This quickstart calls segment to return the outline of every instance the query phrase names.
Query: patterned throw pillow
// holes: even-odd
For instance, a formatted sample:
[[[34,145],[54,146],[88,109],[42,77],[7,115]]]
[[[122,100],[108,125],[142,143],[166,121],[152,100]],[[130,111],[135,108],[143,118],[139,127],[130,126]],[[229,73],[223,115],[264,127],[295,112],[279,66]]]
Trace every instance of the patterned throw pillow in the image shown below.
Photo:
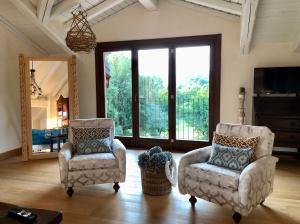
[[[103,138],[105,139],[87,140],[79,140],[78,139],[76,149],[77,147],[77,153],[79,154],[83,154],[100,153],[106,153],[111,152],[110,141],[110,139],[108,138]]]
[[[105,128],[87,127],[72,127],[73,139],[73,146],[75,151],[77,151],[77,145],[78,141],[94,140],[107,138],[110,137],[111,128]]]
[[[257,137],[250,137],[252,138],[242,137],[230,136],[214,133],[213,142],[215,144],[231,147],[242,148],[250,148],[254,150],[253,152],[252,159],[250,160],[254,161],[255,159],[255,151],[259,142],[260,138],[259,136]]]
[[[213,149],[210,157],[208,163],[211,164],[222,167],[228,168],[234,170],[242,171],[248,164],[250,164],[253,151],[251,148],[240,148],[224,146],[216,144],[213,144]]]

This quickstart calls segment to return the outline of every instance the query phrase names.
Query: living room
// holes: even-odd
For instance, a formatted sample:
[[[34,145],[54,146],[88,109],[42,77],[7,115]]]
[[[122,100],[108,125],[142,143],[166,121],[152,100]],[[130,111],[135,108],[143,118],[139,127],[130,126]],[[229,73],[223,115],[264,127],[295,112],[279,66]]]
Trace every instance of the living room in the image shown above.
[[[198,223],[300,223],[299,206],[299,108],[298,73],[300,64],[299,17],[300,4],[297,0],[260,0],[192,0],[188,1],[176,0],[108,0],[104,1],[70,0],[28,0],[20,2],[16,0],[2,0],[0,12],[1,55],[0,80],[0,130],[0,202],[21,207],[25,210],[38,209],[54,211],[61,215],[62,223]],[[193,151],[204,148],[201,153],[207,156],[205,148],[216,143],[216,134],[228,134],[230,129],[222,124],[241,125],[245,128],[252,126],[268,126],[267,130],[255,129],[250,134],[244,128],[240,136],[252,138],[260,136],[259,148],[269,136],[267,155],[272,159],[265,164],[275,164],[272,186],[263,198],[263,206],[257,201],[246,212],[238,206],[220,206],[220,201],[215,201],[210,196],[218,191],[211,186],[209,196],[193,195],[182,178],[182,166]],[[121,142],[110,147],[121,147],[116,156],[119,162],[125,160],[120,181],[104,182],[78,187],[63,179],[63,159],[68,145],[72,140],[74,125],[95,129],[99,121],[75,123],[78,119],[111,118],[114,122],[106,121],[106,126],[112,126],[110,136]],[[165,196],[152,196],[148,194],[141,175],[143,153],[156,145],[171,153],[170,164],[174,167]],[[76,23],[71,14],[81,9],[88,13],[81,33],[92,39],[91,30],[96,39],[91,42],[66,38]],[[278,85],[287,82],[285,92],[274,85],[263,86],[257,77],[271,68],[272,78],[279,72],[291,79],[280,80]],[[34,145],[33,129],[50,130],[50,134],[44,134],[47,150],[32,150],[44,144]],[[35,69],[36,88],[41,88],[43,92],[34,97],[29,90],[32,86],[31,69]],[[47,117],[42,127],[33,123],[37,115]],[[39,75],[39,67],[49,60],[48,70]],[[51,98],[56,106],[50,106],[58,115],[53,114],[45,102]],[[87,46],[89,53],[83,53],[76,50],[77,46]],[[61,94],[68,106],[59,107]],[[213,178],[209,173],[196,178]],[[57,72],[63,63],[65,72]],[[260,157],[265,153],[256,151],[255,156]],[[238,136],[233,125],[232,135]],[[53,130],[61,132],[51,137]],[[272,132],[276,134],[274,140],[270,137]],[[39,107],[48,109],[31,109]],[[274,157],[279,158],[277,164]]]

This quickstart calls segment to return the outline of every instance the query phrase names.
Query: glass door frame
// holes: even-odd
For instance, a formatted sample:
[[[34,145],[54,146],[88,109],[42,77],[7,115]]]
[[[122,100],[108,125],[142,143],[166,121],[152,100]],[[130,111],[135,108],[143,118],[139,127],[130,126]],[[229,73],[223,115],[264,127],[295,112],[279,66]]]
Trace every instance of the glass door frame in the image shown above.
[[[97,110],[97,117],[106,117],[105,98],[104,60],[104,52],[121,51],[132,51],[132,110],[132,117],[133,137],[127,137],[117,136],[127,147],[140,148],[148,148],[156,145],[160,145],[165,149],[186,151],[197,148],[206,146],[211,144],[213,136],[213,132],[217,124],[220,120],[220,106],[221,52],[221,34],[211,35],[155,39],[109,42],[97,43],[95,51],[96,86]],[[175,66],[176,54],[175,49],[179,47],[191,47],[193,46],[210,46],[210,61],[209,84],[209,141],[176,140],[176,83]],[[139,91],[138,50],[155,49],[160,48],[169,48],[169,94],[168,98],[169,108],[169,139],[140,138],[139,133]]]

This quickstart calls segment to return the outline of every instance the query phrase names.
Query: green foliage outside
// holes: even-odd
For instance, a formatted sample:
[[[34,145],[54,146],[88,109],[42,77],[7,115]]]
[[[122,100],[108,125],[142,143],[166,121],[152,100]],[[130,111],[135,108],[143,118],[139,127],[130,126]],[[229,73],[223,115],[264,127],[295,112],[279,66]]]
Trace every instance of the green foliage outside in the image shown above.
[[[163,81],[158,77],[142,76],[141,74],[139,77],[139,84],[140,98],[139,96],[140,104],[140,135],[144,137],[154,137],[154,136],[162,138],[168,138],[168,108],[167,104],[168,100],[167,89],[163,85]]]
[[[110,66],[110,73],[111,77],[109,85],[109,88],[107,88],[106,94],[108,113],[108,117],[113,118],[114,122],[115,120],[116,135],[123,136],[132,136],[132,97],[131,74],[131,59],[123,55],[114,54],[110,54],[105,56],[108,61]]]
[[[207,79],[200,77],[189,80],[189,82],[182,86],[177,86],[176,97],[176,129],[178,139],[207,140],[208,136],[209,84]],[[126,55],[117,53],[106,55],[105,59],[109,62],[111,79],[106,93],[108,113],[108,116],[114,119],[116,126],[116,135],[123,136],[132,136],[132,100],[131,59]],[[140,74],[139,81],[140,136],[147,137],[168,138],[168,90],[163,85],[163,80],[155,76],[147,76]]]

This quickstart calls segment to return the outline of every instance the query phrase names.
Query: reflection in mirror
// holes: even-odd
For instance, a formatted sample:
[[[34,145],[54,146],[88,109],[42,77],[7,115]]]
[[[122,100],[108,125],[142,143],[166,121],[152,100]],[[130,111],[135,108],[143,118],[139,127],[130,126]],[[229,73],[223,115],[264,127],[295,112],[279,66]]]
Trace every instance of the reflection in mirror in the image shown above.
[[[30,61],[29,69],[30,67],[31,103],[32,140],[32,150],[33,154],[54,152],[55,151],[59,151],[62,145],[67,140],[67,132],[69,120],[69,99],[68,76],[68,65],[66,61]]]

